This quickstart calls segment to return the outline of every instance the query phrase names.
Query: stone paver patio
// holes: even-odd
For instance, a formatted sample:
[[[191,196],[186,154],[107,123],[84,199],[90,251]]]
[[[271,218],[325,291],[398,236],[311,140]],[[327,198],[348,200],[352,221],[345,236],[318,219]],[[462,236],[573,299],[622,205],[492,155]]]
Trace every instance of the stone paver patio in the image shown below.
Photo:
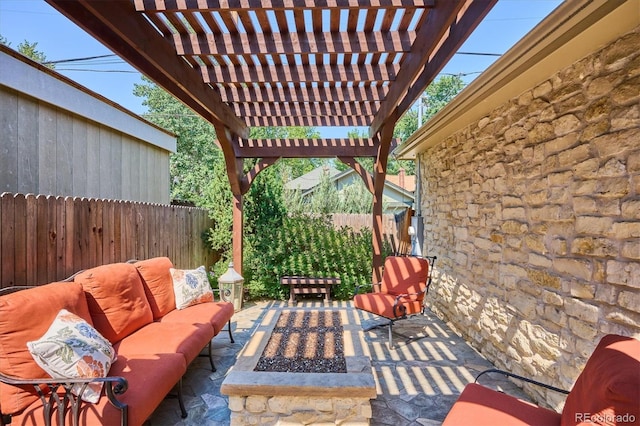
[[[439,425],[466,384],[473,381],[476,374],[493,366],[434,315],[428,311],[425,315],[398,322],[394,326],[394,349],[390,350],[387,345],[388,336],[386,327],[365,333],[376,382],[377,398],[371,401],[372,409],[371,425]],[[152,426],[173,425],[229,425],[231,414],[226,396],[220,394],[220,387],[229,369],[234,365],[237,355],[248,340],[266,312],[273,307],[286,306],[286,302],[262,301],[245,304],[241,311],[235,314],[232,325],[235,343],[230,344],[228,334],[223,331],[213,340],[213,351],[217,372],[211,372],[207,357],[199,358],[192,363],[184,379],[184,389],[185,403],[190,416],[181,420],[177,400],[169,398],[162,403],[147,423]],[[507,393],[527,399],[515,385],[508,381],[483,378],[481,383],[494,387],[499,387]],[[378,317],[362,312],[358,312],[364,327],[380,321]],[[307,307],[324,306],[321,302],[303,300],[298,305]],[[336,306],[352,308],[350,302],[331,302]]]

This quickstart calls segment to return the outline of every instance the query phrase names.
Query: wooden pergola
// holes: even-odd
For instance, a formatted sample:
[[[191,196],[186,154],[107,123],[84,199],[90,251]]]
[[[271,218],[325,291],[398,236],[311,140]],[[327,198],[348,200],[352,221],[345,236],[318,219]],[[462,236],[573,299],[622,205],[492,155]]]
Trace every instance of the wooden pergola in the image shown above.
[[[498,0],[319,0],[46,0],[56,9],[215,126],[218,142],[224,154],[229,180],[234,197],[233,262],[241,271],[242,251],[243,197],[258,174],[281,158],[336,158],[356,170],[373,196],[373,280],[380,280],[382,261],[382,194],[395,123],[412,105]],[[357,139],[248,140],[250,126],[368,126],[370,138]],[[356,157],[372,157],[376,160],[373,175],[365,170]],[[256,166],[245,172],[244,158],[259,159]]]

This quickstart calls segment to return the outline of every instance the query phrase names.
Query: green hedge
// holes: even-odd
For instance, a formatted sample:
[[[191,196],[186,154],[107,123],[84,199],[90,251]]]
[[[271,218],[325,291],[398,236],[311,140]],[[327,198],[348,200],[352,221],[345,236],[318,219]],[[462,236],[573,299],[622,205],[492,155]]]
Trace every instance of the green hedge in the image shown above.
[[[292,275],[319,277],[340,277],[341,285],[333,287],[333,299],[347,300],[352,297],[356,286],[370,283],[372,270],[372,235],[370,230],[355,232],[350,228],[334,229],[329,217],[314,217],[299,215],[285,218],[281,227],[269,230],[251,245],[250,249],[245,252],[245,285],[248,289],[251,298],[265,297],[284,300],[288,297],[288,288],[280,285],[279,280],[281,276]],[[390,253],[390,249],[385,247],[383,255]]]

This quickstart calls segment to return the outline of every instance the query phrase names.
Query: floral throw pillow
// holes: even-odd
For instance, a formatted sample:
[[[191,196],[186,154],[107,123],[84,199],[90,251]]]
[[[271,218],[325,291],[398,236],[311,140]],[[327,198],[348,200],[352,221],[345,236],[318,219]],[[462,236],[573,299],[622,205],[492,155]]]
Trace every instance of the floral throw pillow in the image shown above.
[[[201,266],[193,270],[184,270],[171,268],[170,271],[173,281],[173,285],[175,296],[176,309],[182,309],[194,305],[207,302],[214,302],[213,293],[207,277],[205,266]]]
[[[82,318],[64,309],[59,312],[46,333],[39,340],[27,342],[28,349],[37,364],[46,372],[53,377],[72,378],[90,378],[107,376],[112,363],[117,357],[110,342]],[[101,394],[103,382],[88,384],[81,397],[85,402],[97,403]],[[72,391],[76,396],[81,390],[82,384],[75,384]]]

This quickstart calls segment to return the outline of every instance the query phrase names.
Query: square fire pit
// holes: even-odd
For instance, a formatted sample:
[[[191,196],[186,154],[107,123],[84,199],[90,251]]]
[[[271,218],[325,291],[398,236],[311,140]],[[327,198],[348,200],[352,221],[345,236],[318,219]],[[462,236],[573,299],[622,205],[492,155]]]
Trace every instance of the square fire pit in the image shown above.
[[[376,388],[359,318],[352,308],[273,308],[265,317],[241,352],[236,363],[222,384],[221,393],[229,396],[229,405],[232,425],[261,424],[305,424],[316,423],[350,425],[368,424],[371,417],[370,400],[376,397]]]

